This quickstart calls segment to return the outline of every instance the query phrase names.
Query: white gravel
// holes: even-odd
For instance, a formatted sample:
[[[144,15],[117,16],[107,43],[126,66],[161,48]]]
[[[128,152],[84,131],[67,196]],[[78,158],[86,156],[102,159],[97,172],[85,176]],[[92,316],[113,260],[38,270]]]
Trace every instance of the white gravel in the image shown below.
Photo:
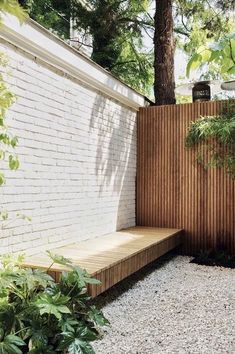
[[[177,256],[167,258],[161,262],[157,262],[147,269],[140,271],[130,278],[122,282],[97,299],[97,304],[103,308],[103,312],[112,324],[105,332],[103,339],[95,343],[94,347],[97,354],[173,354],[177,353],[208,354],[221,354],[226,353],[235,354],[235,324],[235,271],[227,268],[201,266],[190,263],[190,257]]]

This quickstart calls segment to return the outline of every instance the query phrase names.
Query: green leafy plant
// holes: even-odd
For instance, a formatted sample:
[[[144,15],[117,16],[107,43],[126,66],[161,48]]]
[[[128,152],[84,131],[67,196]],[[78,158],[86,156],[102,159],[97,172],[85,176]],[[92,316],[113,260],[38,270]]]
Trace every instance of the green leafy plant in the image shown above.
[[[206,167],[210,166],[213,167],[219,167],[224,168],[226,172],[234,178],[235,178],[235,106],[231,105],[222,111],[221,115],[202,117],[194,122],[191,123],[186,138],[186,147],[190,148],[195,146],[199,146],[198,161]]]
[[[8,110],[15,101],[16,98],[14,94],[12,93],[4,79],[4,74],[3,74],[7,67],[7,60],[4,54],[0,52],[0,186],[6,183],[6,180],[4,171],[7,167],[11,170],[17,170],[20,164],[18,156],[14,153],[14,149],[18,146],[18,138],[11,133],[6,123],[6,119]],[[0,210],[0,219],[5,222],[9,217],[8,212],[4,210]],[[26,216],[23,216],[18,212],[16,218],[26,218]],[[4,222],[1,226],[4,228]]]
[[[206,46],[202,45],[198,49],[193,55],[188,63],[187,68],[187,77],[190,73],[193,70],[200,68],[205,64],[214,63],[219,69],[221,75],[225,77],[231,77],[231,75],[235,75],[235,31],[234,33],[228,34],[221,40],[219,42],[211,44],[210,46]]]
[[[18,139],[10,134],[6,122],[6,115],[8,110],[12,105],[15,101],[15,96],[8,87],[7,83],[5,81],[3,73],[4,73],[8,63],[5,54],[0,52],[0,160],[8,160],[8,165],[11,170],[17,170],[19,167],[19,160],[17,156],[11,152],[16,147],[18,143]],[[2,15],[7,14],[7,13],[15,16],[22,22],[27,18],[27,14],[25,10],[20,6],[17,0],[0,0],[0,24],[1,26]],[[0,169],[0,186],[5,183],[5,177],[4,173]]]
[[[27,18],[27,13],[19,4],[17,0],[0,0],[0,23],[1,21],[1,15],[4,14],[8,13],[15,16],[22,22]]]
[[[15,102],[16,98],[8,86],[5,80],[5,75],[7,70],[8,62],[7,58],[4,54],[0,52],[0,186],[6,183],[5,175],[3,171],[7,168],[6,163],[10,170],[18,170],[20,163],[17,155],[13,153],[18,144],[18,140],[17,137],[11,134],[8,127],[6,123],[6,119],[8,110],[12,105]],[[0,27],[2,20],[2,15],[7,14],[7,13],[16,16],[21,23],[27,18],[27,14],[25,10],[20,6],[17,0],[0,0]],[[4,210],[0,210],[0,220],[6,221],[9,217],[8,212]],[[17,213],[16,217],[29,220],[27,216]],[[1,224],[2,228],[4,228],[4,224]]]
[[[204,251],[200,251],[191,261],[191,263],[194,263],[202,265],[213,266],[217,266],[229,268],[235,268],[235,256],[230,254],[226,250],[222,249],[209,249],[211,250]]]
[[[143,37],[143,32],[150,36],[153,34],[153,20],[148,12],[149,6],[151,2],[148,0],[121,0],[92,0],[88,1],[66,0],[61,1],[55,0],[20,0],[19,2],[28,10],[31,17],[38,22],[64,39],[70,39],[70,26],[72,23],[74,28],[79,34],[79,38],[72,39],[73,44],[77,42],[78,46],[88,46],[92,51],[92,59],[100,65],[109,70],[121,80],[145,94],[151,94],[153,81],[153,52],[144,48]],[[87,35],[92,39],[92,45],[86,43]]]
[[[90,298],[87,292],[87,284],[99,284],[100,282],[95,279],[91,278],[87,272],[79,267],[72,264],[69,259],[49,253],[52,259],[51,268],[55,262],[65,266],[69,270],[62,273],[60,281],[57,284],[45,271],[26,269],[22,268],[23,256],[12,257],[8,255],[1,258],[0,281],[0,353],[9,354],[45,354],[66,353],[90,354],[94,353],[91,342],[99,338],[101,334],[100,330],[102,326],[106,326],[109,322],[103,315],[101,311],[91,304]]]
[[[18,156],[14,155],[11,151],[18,145],[18,140],[16,136],[11,135],[6,124],[6,115],[8,110],[15,101],[15,97],[13,93],[9,89],[5,81],[4,82],[3,74],[0,74],[0,160],[8,160],[8,165],[11,170],[17,170],[19,166],[19,161]],[[1,71],[6,68],[7,62],[3,54],[0,57],[0,69]],[[0,170],[0,185],[5,184],[5,177],[4,173]]]

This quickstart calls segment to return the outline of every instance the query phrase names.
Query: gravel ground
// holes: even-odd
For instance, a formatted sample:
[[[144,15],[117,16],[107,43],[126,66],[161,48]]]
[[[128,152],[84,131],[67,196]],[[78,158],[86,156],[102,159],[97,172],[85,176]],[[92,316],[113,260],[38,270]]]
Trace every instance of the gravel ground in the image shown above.
[[[208,267],[190,263],[190,258],[181,256],[170,256],[137,273],[108,291],[97,299],[97,303],[112,324],[105,332],[103,339],[95,343],[94,347],[97,354],[167,354],[183,353],[199,354],[203,353],[210,354],[235,353],[235,273],[233,269],[214,267]]]

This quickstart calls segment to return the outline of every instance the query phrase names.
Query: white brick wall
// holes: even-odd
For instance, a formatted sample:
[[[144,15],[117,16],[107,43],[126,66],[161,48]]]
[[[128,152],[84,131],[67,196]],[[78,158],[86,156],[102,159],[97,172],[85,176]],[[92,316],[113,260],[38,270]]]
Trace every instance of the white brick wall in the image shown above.
[[[18,99],[9,113],[8,122],[12,132],[19,137],[19,146],[16,151],[20,157],[21,165],[18,171],[6,171],[7,184],[0,189],[1,208],[8,210],[11,216],[18,211],[32,217],[32,222],[14,219],[0,231],[0,253],[22,251],[32,253],[88,238],[112,232],[135,224],[135,186],[136,164],[136,112],[118,102],[83,84],[77,80],[35,58],[1,39],[0,44],[0,51],[7,52],[10,62],[11,77],[7,79]]]

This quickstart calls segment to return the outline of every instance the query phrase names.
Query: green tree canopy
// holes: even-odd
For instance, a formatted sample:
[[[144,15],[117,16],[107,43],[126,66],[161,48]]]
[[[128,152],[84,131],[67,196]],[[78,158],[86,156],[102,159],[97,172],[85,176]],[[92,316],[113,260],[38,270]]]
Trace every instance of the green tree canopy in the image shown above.
[[[148,51],[143,48],[143,33],[153,29],[153,20],[148,13],[148,8],[151,1],[147,0],[142,1],[136,0],[92,0],[88,1],[68,0],[18,0],[28,11],[32,18],[64,39],[69,39],[70,19],[73,19],[73,24],[76,29],[90,35],[93,40],[93,48],[92,59],[100,65],[110,71],[121,80],[144,93],[149,92],[153,82],[153,50]]]
[[[76,28],[85,30],[93,37],[93,48],[92,59],[105,68],[109,70],[121,79],[143,92],[152,82],[152,69],[153,63],[151,53],[147,53],[143,49],[143,31],[147,31],[153,26],[152,18],[148,15],[149,1],[147,0],[142,1],[136,0],[129,1],[127,0],[92,0],[89,2],[92,7],[88,9],[84,4],[78,3],[73,9],[73,14]]]
[[[203,45],[199,47],[197,51],[192,56],[187,66],[187,75],[189,75],[191,70],[194,70],[199,68],[202,69],[205,65],[207,66],[213,64],[217,71],[221,76],[222,78],[227,79],[235,77],[235,32],[225,36],[223,39],[216,43],[216,42],[212,43],[208,46]]]
[[[69,39],[70,20],[72,17],[75,28],[91,35],[93,40],[93,47],[92,59],[128,84],[144,93],[149,93],[153,82],[153,48],[148,51],[144,48],[144,34],[153,38],[154,23],[153,19],[149,13],[149,9],[154,2],[150,0],[141,1],[137,0],[45,0],[19,0],[28,10],[32,18],[47,28],[52,30],[64,39]],[[228,0],[173,0],[175,47],[181,49],[190,56],[194,54],[197,49],[214,42],[218,42],[234,30],[234,1]],[[217,66],[212,60],[202,76],[214,78],[220,76]]]
[[[200,62],[207,61],[208,64],[205,71],[201,71],[202,78],[212,78],[216,79],[221,77],[221,72],[216,64],[215,56],[219,56],[219,52],[210,56],[216,46],[215,43],[220,43],[221,47],[225,44],[227,36],[235,30],[234,18],[235,2],[224,0],[223,1],[217,0],[175,0],[175,31],[177,34],[177,46],[189,55],[189,57],[194,56],[188,67],[187,74],[189,74],[190,67],[198,67]]]
[[[43,26],[52,31],[59,36],[64,39],[69,39],[70,33],[70,13],[71,11],[70,0],[19,0],[19,3],[27,10],[30,15],[30,17]]]

